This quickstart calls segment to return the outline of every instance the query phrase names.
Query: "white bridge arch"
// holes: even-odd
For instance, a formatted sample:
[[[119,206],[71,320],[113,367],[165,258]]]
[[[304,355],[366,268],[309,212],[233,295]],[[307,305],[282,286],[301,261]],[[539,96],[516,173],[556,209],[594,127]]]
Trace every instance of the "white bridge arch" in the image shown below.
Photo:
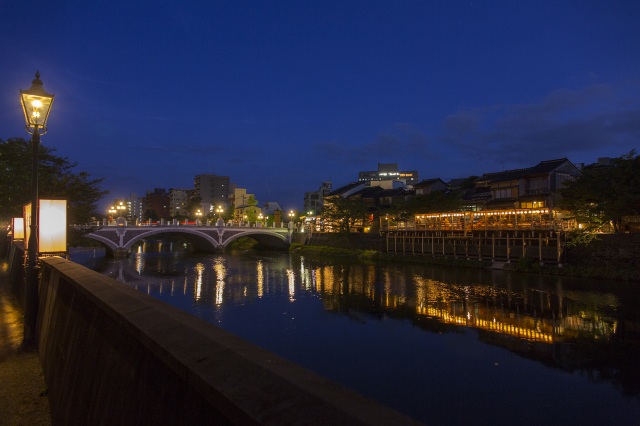
[[[128,254],[132,246],[138,242],[156,235],[182,235],[191,242],[201,251],[214,251],[225,248],[233,241],[243,237],[251,237],[263,245],[275,248],[286,248],[291,244],[292,230],[287,228],[237,227],[221,226],[162,225],[158,226],[107,226],[88,232],[85,236],[98,242],[105,246],[108,251],[117,255]]]

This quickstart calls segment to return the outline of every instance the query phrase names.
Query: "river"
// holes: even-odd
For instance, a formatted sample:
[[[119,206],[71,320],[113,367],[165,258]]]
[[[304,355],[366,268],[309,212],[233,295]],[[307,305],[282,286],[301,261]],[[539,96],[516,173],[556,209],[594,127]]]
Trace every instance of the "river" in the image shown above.
[[[105,259],[103,250],[73,250],[71,259],[201,318],[432,426],[446,424],[538,425],[543,424],[640,424],[640,287],[621,283],[523,275],[501,271],[438,267],[414,263],[380,264],[340,260],[320,260],[283,252],[244,252],[217,254],[192,254],[179,249],[143,250],[125,259]]]

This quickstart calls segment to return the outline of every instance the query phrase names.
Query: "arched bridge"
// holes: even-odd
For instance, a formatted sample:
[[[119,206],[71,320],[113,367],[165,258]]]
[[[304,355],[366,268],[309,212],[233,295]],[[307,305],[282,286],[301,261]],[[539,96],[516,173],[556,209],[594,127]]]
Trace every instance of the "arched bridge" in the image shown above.
[[[161,235],[179,235],[189,240],[199,251],[213,251],[226,248],[231,242],[242,237],[250,237],[256,240],[262,245],[275,248],[287,248],[291,243],[293,230],[285,228],[249,227],[215,226],[183,225],[160,225],[158,226],[105,226],[92,231],[84,236],[99,242],[106,247],[108,252],[118,255],[125,255],[129,253],[132,246],[142,240]]]

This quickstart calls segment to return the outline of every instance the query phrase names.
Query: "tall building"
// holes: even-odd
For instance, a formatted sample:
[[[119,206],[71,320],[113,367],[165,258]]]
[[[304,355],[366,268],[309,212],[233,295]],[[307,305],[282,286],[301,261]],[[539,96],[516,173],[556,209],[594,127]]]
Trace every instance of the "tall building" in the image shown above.
[[[145,218],[156,220],[164,219],[167,220],[171,218],[170,209],[170,197],[168,192],[163,188],[155,188],[153,192],[148,192],[145,197]]]
[[[195,176],[194,181],[194,185],[195,195],[201,197],[201,204],[205,215],[214,212],[215,208],[220,205],[226,210],[229,210],[230,187],[230,180],[229,176],[220,176],[213,174],[203,174]]]
[[[190,217],[190,212],[188,212],[188,206],[191,192],[193,194],[193,190],[170,188],[169,192],[170,202],[170,214],[172,218],[177,218]]]
[[[403,180],[406,185],[414,185],[419,182],[419,176],[417,171],[400,171],[398,167],[397,163],[378,163],[378,171],[361,171],[358,175],[358,180],[361,182],[382,181],[391,180]]]
[[[144,198],[138,197],[136,193],[131,193],[127,202],[128,204],[128,209],[130,216],[130,220],[136,222],[141,222],[144,218]]]
[[[322,183],[322,184],[317,191],[305,192],[304,197],[304,215],[310,214],[310,212],[314,212],[311,214],[318,214],[322,211],[323,205],[323,200],[325,196],[329,194],[332,190],[332,181],[327,181]]]

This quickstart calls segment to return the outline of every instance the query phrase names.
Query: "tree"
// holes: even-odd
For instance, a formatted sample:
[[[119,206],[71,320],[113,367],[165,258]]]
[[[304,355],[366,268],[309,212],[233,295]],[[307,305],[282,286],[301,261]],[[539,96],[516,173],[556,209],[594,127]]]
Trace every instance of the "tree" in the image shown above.
[[[568,182],[561,191],[561,199],[558,207],[573,213],[579,222],[586,222],[597,228],[609,222],[613,224],[615,232],[621,232],[621,224],[623,216],[640,214],[640,158],[633,149],[627,154],[613,160],[611,166],[604,166],[597,164],[585,167],[582,176],[574,181]]]
[[[246,214],[248,223],[249,222],[256,222],[257,220],[257,212],[255,207],[258,203],[253,194],[251,194],[248,198],[246,202],[246,203],[248,207],[244,209],[244,213]]]
[[[190,197],[188,201],[187,206],[185,210],[181,212],[181,214],[176,216],[176,219],[181,220],[189,218],[189,214],[193,213],[193,214],[201,208],[202,202],[202,198],[198,195]],[[213,214],[209,212],[202,212],[207,214],[205,216],[209,217]]]
[[[349,233],[357,224],[364,224],[367,211],[367,207],[365,201],[359,197],[350,197],[344,198],[339,196],[325,198],[325,203],[321,216],[324,226],[332,228],[341,233]]]
[[[39,152],[38,188],[40,198],[63,198],[68,200],[68,220],[69,224],[78,223],[88,223],[96,214],[97,202],[109,192],[100,189],[99,185],[103,179],[90,179],[88,172],[73,172],[78,163],[72,162],[65,157],[59,157],[54,154],[55,149],[40,145]],[[0,206],[0,220],[7,221],[14,217],[22,217],[22,207],[31,201],[32,151],[32,143],[21,138],[10,138],[6,141],[0,140]]]

